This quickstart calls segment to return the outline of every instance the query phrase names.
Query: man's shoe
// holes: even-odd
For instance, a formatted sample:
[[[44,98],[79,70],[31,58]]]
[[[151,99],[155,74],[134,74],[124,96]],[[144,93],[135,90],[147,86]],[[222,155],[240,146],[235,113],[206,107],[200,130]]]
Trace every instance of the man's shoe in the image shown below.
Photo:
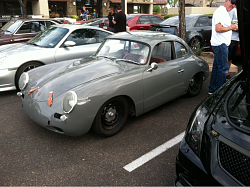
[[[230,75],[226,75],[226,79],[231,79],[231,76]]]

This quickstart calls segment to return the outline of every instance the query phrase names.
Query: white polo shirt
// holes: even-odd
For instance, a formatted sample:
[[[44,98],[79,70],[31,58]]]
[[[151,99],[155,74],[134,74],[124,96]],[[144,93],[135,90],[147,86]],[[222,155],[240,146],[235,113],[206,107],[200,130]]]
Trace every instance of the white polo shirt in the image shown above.
[[[218,46],[224,43],[228,46],[230,45],[231,41],[232,32],[231,30],[226,32],[221,32],[223,33],[216,32],[216,25],[220,22],[223,27],[227,27],[231,26],[231,20],[229,15],[225,7],[224,6],[220,6],[214,13],[212,19],[212,28],[211,45],[214,46]]]

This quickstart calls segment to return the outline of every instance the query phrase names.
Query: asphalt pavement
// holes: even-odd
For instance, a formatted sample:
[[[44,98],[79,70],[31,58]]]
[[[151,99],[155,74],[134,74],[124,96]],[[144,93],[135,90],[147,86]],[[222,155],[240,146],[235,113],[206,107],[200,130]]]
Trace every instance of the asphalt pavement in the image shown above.
[[[125,166],[175,137],[185,131],[190,115],[198,104],[207,97],[209,83],[209,79],[204,82],[201,92],[198,96],[191,98],[184,96],[169,102],[149,112],[138,117],[130,117],[121,132],[112,137],[106,138],[91,132],[79,137],[73,137],[57,134],[41,127],[30,120],[22,109],[21,101],[14,91],[0,93],[0,174],[0,186],[40,186],[44,185],[57,186],[120,186],[172,186],[176,177],[175,172],[175,159],[178,153],[179,143],[175,145],[149,161],[130,172],[123,168]]]

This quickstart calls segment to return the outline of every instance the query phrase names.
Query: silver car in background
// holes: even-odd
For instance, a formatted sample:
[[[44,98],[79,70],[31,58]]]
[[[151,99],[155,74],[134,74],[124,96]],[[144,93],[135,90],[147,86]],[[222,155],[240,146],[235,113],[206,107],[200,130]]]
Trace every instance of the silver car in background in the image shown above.
[[[63,25],[58,25],[52,26],[46,30],[30,40],[26,43],[11,44],[0,46],[0,91],[15,90],[18,86],[18,80],[22,73],[39,66],[53,63],[61,61],[80,58],[92,55],[97,50],[101,43],[105,38],[113,33],[100,28],[88,26],[80,25],[74,25],[67,24]]]

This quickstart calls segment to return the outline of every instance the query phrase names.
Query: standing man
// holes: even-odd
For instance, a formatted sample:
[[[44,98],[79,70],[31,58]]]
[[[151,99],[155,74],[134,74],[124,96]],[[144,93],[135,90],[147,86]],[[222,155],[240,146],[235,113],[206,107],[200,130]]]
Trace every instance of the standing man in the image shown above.
[[[115,33],[120,32],[126,31],[126,16],[122,11],[122,7],[123,6],[119,5],[117,7],[117,12],[113,21],[114,27],[114,31]]]
[[[230,44],[231,40],[232,30],[237,30],[238,28],[238,24],[231,24],[231,20],[228,13],[229,12],[235,7],[236,1],[237,0],[226,0],[226,1],[223,6],[221,6],[214,12],[212,20],[212,30],[211,43],[214,54],[214,59],[213,66],[210,83],[209,90],[208,94],[210,95],[214,92],[226,82],[226,73],[227,75],[229,69],[228,58],[228,47]]]
[[[109,11],[108,17],[109,23],[109,31],[114,32],[114,25],[113,21],[116,14],[115,12],[114,14],[114,10],[113,7],[110,7],[108,11]]]
[[[229,54],[228,56],[229,70],[232,62],[236,57],[237,52],[238,48],[239,36],[239,30],[233,30],[232,33],[231,42],[229,46]],[[233,9],[229,12],[228,11],[231,20],[231,24],[239,23],[238,22],[237,13],[237,9],[236,7]],[[231,78],[229,74],[229,71],[226,76],[227,79],[230,79]]]

